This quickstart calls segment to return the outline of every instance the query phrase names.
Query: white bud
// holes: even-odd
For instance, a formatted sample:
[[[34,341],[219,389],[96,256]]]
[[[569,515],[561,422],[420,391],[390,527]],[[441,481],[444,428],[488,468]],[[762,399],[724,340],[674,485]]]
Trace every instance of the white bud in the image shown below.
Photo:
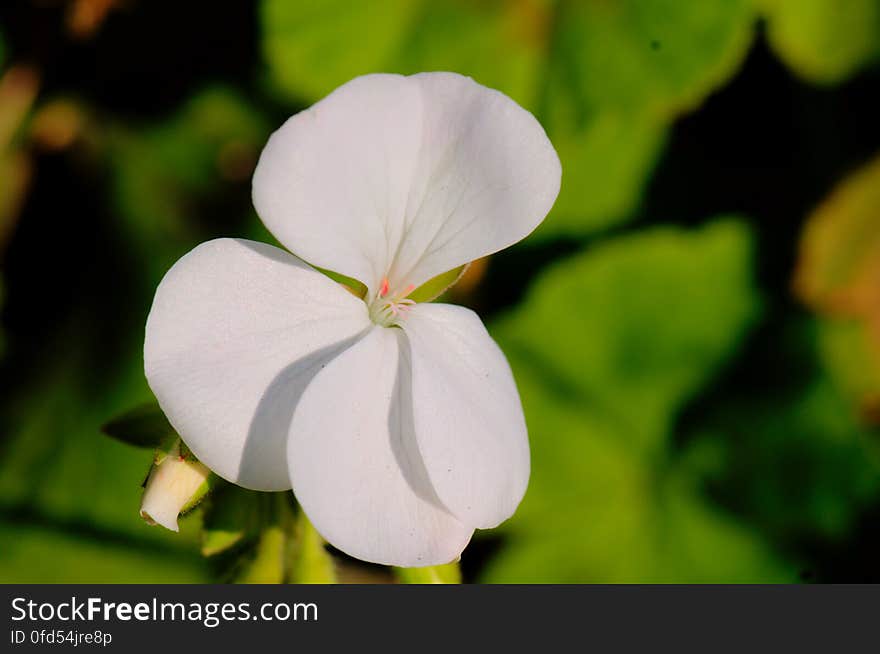
[[[180,513],[187,505],[196,502],[205,492],[211,471],[199,461],[182,456],[178,442],[167,455],[158,460],[152,467],[143,496],[140,514],[149,525],[158,524],[175,532],[179,530],[177,520]]]

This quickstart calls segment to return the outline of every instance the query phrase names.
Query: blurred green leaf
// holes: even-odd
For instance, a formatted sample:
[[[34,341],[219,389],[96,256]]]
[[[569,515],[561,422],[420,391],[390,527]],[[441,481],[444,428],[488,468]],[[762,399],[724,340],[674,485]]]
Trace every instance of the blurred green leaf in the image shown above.
[[[835,386],[844,394],[848,401],[847,413],[859,413],[863,421],[868,424],[880,425],[880,338],[871,334],[867,325],[863,321],[841,319],[837,320],[825,319],[820,322],[818,339],[822,359]]]
[[[712,451],[712,464],[703,467],[717,497],[785,546],[794,549],[805,543],[814,547],[816,542],[843,542],[857,525],[863,511],[880,496],[880,440],[858,417],[848,386],[849,375],[839,376],[833,368],[842,362],[833,360],[844,353],[847,360],[859,350],[848,350],[850,330],[838,331],[840,324],[806,322],[801,318],[774,337],[781,345],[763,357],[769,379],[739,384],[714,400],[711,410],[693,426],[695,434],[688,439],[698,448]],[[842,336],[845,341],[828,345],[829,334],[834,341]]]
[[[551,105],[551,115],[595,112],[600,109],[629,113],[644,110],[651,115],[666,117],[696,106],[713,89],[724,83],[738,68],[750,45],[753,33],[754,15],[750,0],[712,0],[696,3],[684,3],[677,0],[624,0],[617,2],[588,0],[584,2],[563,2],[559,4],[551,66],[551,99],[563,100],[558,107]]]
[[[100,533],[149,547],[172,546],[179,552],[195,551],[200,520],[194,519],[182,520],[179,534],[148,526],[139,516],[142,486],[153,459],[153,451],[136,449],[101,434],[100,428],[107,418],[150,397],[143,375],[141,347],[133,347],[130,360],[122,357],[112,365],[106,364],[98,378],[84,323],[58,325],[59,344],[46,344],[45,359],[35,362],[33,375],[23,379],[16,392],[5,398],[0,409],[0,426],[5,437],[0,446],[0,513],[36,515],[47,525],[81,524],[87,527],[86,533]]]
[[[877,279],[880,274],[880,212],[876,211],[880,203],[880,155],[842,181],[809,216],[803,230],[799,246],[799,258],[794,283],[795,289],[801,299],[817,310],[839,316],[850,317],[868,314],[875,310],[880,314],[880,304],[876,300]]]
[[[0,540],[4,544],[0,556],[0,582],[9,583],[206,583],[208,579],[207,568],[198,558],[181,551],[164,548],[147,547],[137,542],[115,539],[112,535],[40,526],[23,525],[0,518]]]
[[[488,563],[481,580],[492,583],[735,583],[795,580],[794,573],[770,551],[763,537],[705,499],[696,474],[686,466],[674,465],[661,455],[648,456],[633,448],[621,426],[602,418],[574,398],[564,398],[514,357],[512,361],[521,392],[529,426],[532,451],[532,476],[526,497],[514,517],[503,527],[509,537],[497,556]]]
[[[745,223],[727,219],[717,221],[694,233],[673,229],[657,229],[613,241],[550,268],[533,286],[524,304],[494,329],[507,351],[534,365],[556,384],[560,393],[574,396],[612,417],[643,444],[655,442],[665,436],[677,411],[711,376],[737,345],[746,326],[756,317],[759,305],[751,284],[751,243]]]
[[[293,3],[275,0],[261,3],[261,21],[263,28],[262,46],[275,85],[294,101],[310,101],[323,96],[352,77],[377,70],[386,61],[394,57],[420,4],[411,0],[378,0],[368,3],[353,3],[346,0],[328,0],[318,3]]]
[[[768,39],[774,50],[797,74],[814,83],[831,84],[844,81],[880,55],[880,0],[757,0],[767,21]]]
[[[171,439],[177,439],[177,433],[170,424],[159,406],[155,401],[137,407],[124,412],[103,425],[101,429],[104,433],[120,441],[136,447],[154,449],[164,445]]]
[[[24,136],[39,89],[39,77],[36,71],[26,66],[16,66],[0,73],[0,257],[13,231],[33,173],[33,162]]]
[[[838,384],[849,392],[855,402],[880,424],[880,302],[877,290],[877,281],[880,277],[880,213],[876,210],[880,203],[880,157],[876,157],[840,183],[810,215],[804,227],[799,246],[799,256],[793,285],[797,296],[821,316],[826,325],[820,334],[826,359]]]
[[[140,262],[149,271],[152,282],[158,281],[174,261],[204,236],[198,215],[226,189],[249,183],[252,171],[268,132],[266,120],[235,92],[224,88],[208,88],[193,96],[179,111],[164,122],[140,129],[118,128],[112,131],[109,143],[112,166],[114,199],[134,250],[141,253]],[[242,213],[250,209],[242,206]]]
[[[638,205],[641,189],[661,149],[666,126],[679,112],[692,108],[736,71],[751,42],[754,16],[750,0],[710,0],[698,3],[660,0],[654,2],[589,0],[585,1],[550,0],[415,2],[388,0],[356,8],[341,2],[309,4],[262,0],[263,50],[274,86],[284,96],[298,103],[311,103],[353,77],[370,72],[411,73],[445,69],[471,76],[481,83],[503,91],[539,117],[560,153],[563,166],[563,186],[554,216],[542,226],[539,235],[582,235],[607,227],[628,217]]]
[[[655,161],[665,145],[665,126],[662,122],[634,116],[624,116],[610,112],[595,114],[583,127],[571,130],[567,137],[552,137],[563,165],[563,183],[561,191],[550,217],[539,226],[535,233],[535,238],[561,235],[574,237],[611,227],[637,211],[642,194],[642,188],[653,169]]]
[[[618,239],[556,265],[539,278],[523,303],[492,329],[510,359],[521,391],[532,443],[532,477],[526,498],[507,527],[513,537],[487,570],[486,581],[503,582],[761,581],[787,579],[788,572],[759,536],[710,503],[701,492],[699,477],[685,459],[676,459],[671,439],[674,417],[732,355],[760,306],[751,283],[751,244],[745,224],[726,218],[695,231],[664,228]]]

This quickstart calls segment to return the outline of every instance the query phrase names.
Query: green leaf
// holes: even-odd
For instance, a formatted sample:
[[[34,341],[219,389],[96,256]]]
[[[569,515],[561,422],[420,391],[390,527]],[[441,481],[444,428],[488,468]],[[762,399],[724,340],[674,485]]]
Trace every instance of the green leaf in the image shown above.
[[[124,126],[110,126],[108,142],[114,201],[133,250],[140,255],[140,263],[150,274],[154,286],[172,263],[203,237],[198,210],[226,197],[231,202],[248,194],[233,193],[237,186],[248,184],[252,171],[269,130],[264,118],[247,101],[231,90],[217,87],[204,89],[190,99],[166,121],[134,130]],[[242,214],[250,210],[249,205],[242,204]]]
[[[33,163],[29,145],[26,138],[26,128],[32,115],[33,105],[39,91],[40,81],[36,71],[26,66],[17,66],[0,73],[0,131],[0,252],[4,248],[12,234],[28,189],[33,172]]]
[[[395,573],[401,582],[407,584],[461,584],[461,574],[458,562],[452,562],[444,565],[422,567],[418,568],[395,568]]]
[[[177,439],[177,433],[170,424],[157,403],[153,402],[138,406],[119,415],[103,425],[100,431],[120,441],[136,447],[155,449],[167,445],[170,439]]]
[[[611,3],[600,0],[589,0],[585,2],[563,2],[559,4],[554,45],[557,58],[551,81],[560,97],[567,100],[558,108],[566,113],[611,110],[626,113],[644,110],[651,115],[668,116],[694,107],[713,89],[724,83],[738,68],[752,40],[754,15],[750,0],[713,0],[696,3],[683,3],[677,0],[623,0]]]
[[[880,53],[880,2],[876,0],[758,0],[766,20],[768,39],[778,56],[800,76],[815,83],[830,84],[842,82],[876,59]]]
[[[96,380],[94,360],[88,346],[88,323],[59,324],[58,334],[65,347],[46,345],[52,357],[0,404],[0,422],[5,437],[0,465],[0,511],[35,513],[46,523],[65,525],[71,523],[83,524],[117,538],[158,545],[171,544],[196,551],[198,520],[183,520],[179,535],[151,527],[139,517],[143,481],[153,459],[153,451],[134,448],[101,434],[100,429],[109,416],[116,415],[126,407],[142,403],[151,395],[143,377],[142,344],[138,343],[106,368],[102,377]]]
[[[676,115],[694,107],[735,72],[751,42],[754,14],[750,0],[711,0],[693,4],[673,0],[608,2],[604,0],[569,1],[533,0],[466,2],[462,0],[443,2],[387,0],[356,8],[338,1],[319,5],[262,0],[263,51],[274,85],[282,95],[299,103],[311,103],[353,77],[370,72],[411,73],[445,69],[468,75],[485,85],[501,90],[539,117],[561,155],[564,179],[558,206],[538,234],[545,237],[562,234],[581,236],[608,227],[629,217],[638,205],[641,190],[663,145],[665,129]]]
[[[689,439],[697,447],[713,449],[714,463],[705,470],[717,497],[740,513],[747,516],[776,541],[794,549],[806,542],[811,547],[817,542],[847,542],[863,514],[880,496],[880,442],[857,415],[848,376],[838,377],[834,368],[840,362],[831,360],[850,344],[845,340],[832,346],[837,352],[829,358],[828,325],[805,322],[787,327],[778,338],[785,344],[762,359],[771,376],[769,381],[740,385],[715,400],[710,411],[694,427]],[[849,335],[832,327],[832,338]]]
[[[877,301],[877,280],[880,276],[880,214],[876,211],[880,203],[880,157],[876,157],[844,180],[809,216],[801,236],[794,288],[799,297],[823,318],[824,327],[820,334],[825,359],[834,377],[866,414],[880,424],[880,305]]]
[[[668,461],[669,454],[650,456],[631,446],[624,428],[601,417],[578,399],[563,397],[540,376],[530,376],[528,368],[513,357],[512,361],[525,407],[532,450],[532,474],[527,495],[513,518],[503,527],[509,537],[499,554],[488,563],[480,580],[491,583],[717,583],[778,582],[795,580],[794,570],[778,559],[760,535],[705,498],[692,469]]]
[[[863,421],[868,424],[880,425],[880,337],[873,335],[862,321],[841,319],[835,320],[826,319],[820,321],[818,339],[822,359],[836,388],[840,389],[849,402],[849,413],[860,413]]]
[[[161,548],[136,541],[121,540],[110,535],[78,530],[69,525],[61,528],[39,524],[20,524],[16,519],[0,519],[0,539],[3,543],[3,554],[0,558],[0,579],[5,583],[205,583],[209,580],[207,566],[190,552],[178,549]]]
[[[642,194],[642,190],[665,144],[665,125],[659,121],[604,112],[595,115],[581,127],[559,128],[553,136],[554,144],[563,163],[563,184],[552,213],[539,227],[535,234],[536,238],[559,236],[575,237],[609,228],[631,215],[638,209]]]
[[[293,3],[281,1],[262,2],[260,15],[264,35],[262,41],[264,55],[270,63],[270,73],[275,86],[295,100],[311,100],[323,96],[352,77],[373,71],[394,55],[407,30],[418,4],[409,0],[378,0],[368,3],[352,3],[345,0],[326,0],[319,3]]]
[[[795,289],[800,297],[817,310],[846,317],[869,314],[875,310],[880,317],[880,306],[876,302],[876,280],[880,272],[880,214],[876,211],[880,201],[880,156],[877,156],[838,185],[820,205],[808,216],[800,241],[798,265],[794,282]]]
[[[486,571],[485,580],[496,582],[640,582],[767,581],[793,578],[760,537],[704,497],[699,477],[686,458],[677,457],[673,445],[674,417],[711,379],[735,351],[760,307],[751,280],[751,246],[747,228],[739,221],[724,218],[692,232],[665,227],[614,240],[554,266],[539,278],[523,303],[491,330],[511,361],[523,401],[532,447],[532,474],[529,490],[517,513],[504,527],[512,537]]]
[[[737,345],[745,328],[755,319],[759,306],[751,285],[751,243],[745,224],[726,218],[693,233],[662,227],[610,242],[594,250],[551,267],[533,286],[523,304],[493,330],[508,352],[533,365],[554,382],[560,393],[581,398],[620,423],[632,437],[654,442],[668,431],[676,410],[706,382]]]

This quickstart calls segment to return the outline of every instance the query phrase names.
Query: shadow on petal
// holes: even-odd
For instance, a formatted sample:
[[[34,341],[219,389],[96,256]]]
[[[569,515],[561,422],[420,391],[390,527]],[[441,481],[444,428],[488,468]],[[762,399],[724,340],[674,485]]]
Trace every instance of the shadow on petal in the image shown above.
[[[400,354],[398,358],[398,365],[389,412],[389,429],[391,449],[407,483],[417,496],[429,503],[448,512],[448,510],[440,500],[431,482],[417,443],[414,424],[410,346],[407,335],[399,329],[398,342]]]
[[[287,468],[287,442],[294,413],[303,394],[315,375],[337,356],[365,336],[367,329],[347,339],[317,350],[295,361],[280,371],[265,390],[251,422],[239,466],[239,478],[259,478],[267,460],[276,461],[278,465]]]

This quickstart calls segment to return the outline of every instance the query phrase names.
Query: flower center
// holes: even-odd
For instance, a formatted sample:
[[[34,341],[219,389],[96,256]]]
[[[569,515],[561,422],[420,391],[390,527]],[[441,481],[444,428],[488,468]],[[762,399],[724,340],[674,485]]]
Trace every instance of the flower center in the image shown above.
[[[390,327],[398,325],[408,311],[417,302],[406,297],[414,288],[411,284],[400,291],[390,291],[388,277],[384,278],[376,296],[369,304],[369,314],[371,319],[375,324],[386,327]]]

